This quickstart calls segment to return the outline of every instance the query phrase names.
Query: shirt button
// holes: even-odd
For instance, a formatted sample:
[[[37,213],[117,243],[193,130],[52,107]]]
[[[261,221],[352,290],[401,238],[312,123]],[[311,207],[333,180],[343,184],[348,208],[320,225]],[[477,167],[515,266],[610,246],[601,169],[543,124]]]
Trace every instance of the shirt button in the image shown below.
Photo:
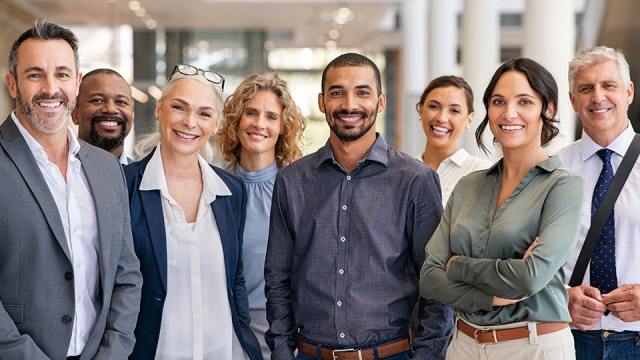
[[[342,331],[339,335],[339,337],[344,339],[346,336]]]
[[[346,206],[348,205],[343,205],[342,208],[342,210],[346,211],[348,207]]]
[[[346,178],[347,180],[351,180],[353,178],[349,175],[347,175]]]
[[[64,315],[61,320],[64,324],[68,324],[72,321],[72,317],[68,315]]]
[[[342,275],[344,274],[344,270],[343,269],[339,269],[338,272],[341,276]]]
[[[338,307],[342,307],[343,303],[342,302],[338,300],[336,304],[337,304]]]
[[[340,236],[340,241],[343,242],[347,241],[346,240],[346,237],[342,236],[341,238]]]
[[[65,280],[69,281],[73,279],[73,274],[71,272],[67,272],[64,274]]]

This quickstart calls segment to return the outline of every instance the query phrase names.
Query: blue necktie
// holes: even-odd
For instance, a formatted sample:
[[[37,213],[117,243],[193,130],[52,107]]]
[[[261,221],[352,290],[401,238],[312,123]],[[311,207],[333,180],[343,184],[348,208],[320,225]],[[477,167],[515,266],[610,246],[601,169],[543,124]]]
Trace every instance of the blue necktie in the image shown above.
[[[615,232],[614,211],[612,210],[603,229],[592,256],[590,266],[590,279],[591,285],[599,289],[602,294],[606,294],[618,287],[615,263]],[[592,221],[604,198],[604,196],[612,180],[614,175],[611,163],[612,150],[606,149],[602,149],[596,152],[603,162],[603,167],[594,189],[592,200],[591,211]]]

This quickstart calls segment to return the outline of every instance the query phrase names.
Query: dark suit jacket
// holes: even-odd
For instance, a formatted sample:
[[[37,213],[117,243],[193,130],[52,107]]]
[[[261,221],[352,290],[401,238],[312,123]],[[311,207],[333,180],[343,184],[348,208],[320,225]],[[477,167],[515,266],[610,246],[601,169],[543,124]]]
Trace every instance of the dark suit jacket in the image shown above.
[[[73,270],[62,222],[53,197],[30,149],[10,116],[0,127],[0,359],[65,359],[70,342],[75,308]],[[96,321],[81,355],[81,359],[108,358],[125,358],[131,353],[135,339],[133,333],[139,308],[142,276],[139,271],[139,264],[134,252],[129,221],[127,196],[122,170],[117,161],[110,153],[81,141],[81,148],[77,155],[85,172],[95,205],[98,226],[99,296]]]
[[[135,249],[141,263],[141,270],[144,280],[140,313],[135,332],[137,340],[131,359],[154,359],[159,338],[162,314],[167,288],[167,256],[165,227],[160,194],[159,190],[145,191],[138,190],[144,173],[153,152],[142,160],[124,167],[129,193],[132,227]],[[260,348],[257,339],[249,327],[250,318],[247,293],[242,264],[242,242],[245,220],[246,194],[243,183],[238,178],[212,166],[217,175],[223,180],[233,195],[217,197],[211,205],[221,238],[225,262],[227,291],[235,334],[250,359],[262,359]]]

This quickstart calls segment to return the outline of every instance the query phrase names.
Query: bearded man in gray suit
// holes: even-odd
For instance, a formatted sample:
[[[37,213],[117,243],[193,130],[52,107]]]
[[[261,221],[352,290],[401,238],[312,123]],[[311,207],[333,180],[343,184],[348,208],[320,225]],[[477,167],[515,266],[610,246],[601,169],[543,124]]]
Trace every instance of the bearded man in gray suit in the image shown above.
[[[81,77],[78,71],[77,39],[70,30],[45,21],[37,21],[34,27],[26,31],[14,42],[9,58],[9,72],[5,78],[8,91],[16,101],[16,108],[0,127],[0,359],[125,359],[132,350],[135,340],[133,334],[139,307],[142,280],[132,244],[127,196],[122,171],[116,159],[110,154],[79,140],[67,126],[76,100]]]

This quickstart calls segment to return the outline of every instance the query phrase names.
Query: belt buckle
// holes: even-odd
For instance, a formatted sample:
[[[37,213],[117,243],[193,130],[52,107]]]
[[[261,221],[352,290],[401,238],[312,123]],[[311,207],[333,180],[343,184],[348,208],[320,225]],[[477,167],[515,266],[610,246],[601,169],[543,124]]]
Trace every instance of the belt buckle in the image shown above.
[[[480,332],[481,333],[491,332],[493,336],[493,344],[497,344],[498,343],[496,331],[495,329],[493,330],[489,330],[475,329],[474,332],[474,339],[477,343],[481,344],[481,343],[478,337]]]
[[[349,348],[347,349],[332,349],[332,359],[334,360],[338,360],[338,357],[339,353],[348,352],[356,352],[357,350],[358,358],[360,360],[362,360],[362,350],[360,349],[356,350],[355,348]],[[338,353],[338,355],[335,354]]]

